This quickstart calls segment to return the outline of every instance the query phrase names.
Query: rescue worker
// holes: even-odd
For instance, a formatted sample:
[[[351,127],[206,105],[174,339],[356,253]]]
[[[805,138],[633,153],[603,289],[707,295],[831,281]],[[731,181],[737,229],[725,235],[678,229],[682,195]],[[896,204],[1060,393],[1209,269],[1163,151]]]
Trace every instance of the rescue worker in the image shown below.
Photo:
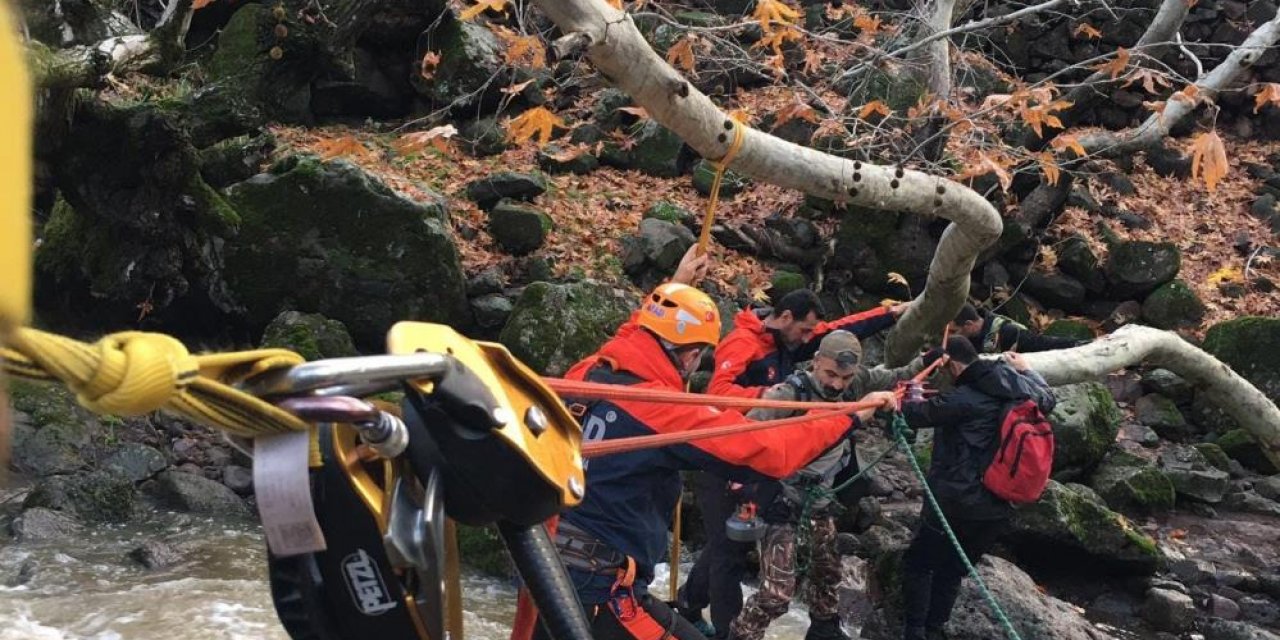
[[[955,387],[926,401],[902,404],[902,415],[910,429],[935,428],[932,457],[927,482],[970,561],[975,563],[991,548],[1012,513],[1012,507],[987,489],[982,478],[996,451],[1003,417],[1011,402],[1031,399],[1046,416],[1054,407],[1055,397],[1043,378],[1028,366],[1020,353],[1005,353],[1002,361],[980,359],[971,341],[957,335],[947,340],[945,366],[955,381]],[[930,506],[923,505],[921,522],[903,559],[904,640],[944,640],[942,628],[950,617],[966,569]]]
[[[587,493],[581,505],[562,514],[555,541],[598,639],[663,637],[664,630],[680,640],[699,640],[703,634],[648,592],[656,563],[664,560],[673,513],[682,491],[680,470],[703,469],[746,482],[785,477],[804,466],[832,445],[848,437],[857,421],[873,413],[869,409],[853,419],[846,415],[817,418],[811,424],[757,431],[596,458],[587,465]],[[679,283],[666,283],[654,290],[607,344],[567,372],[567,378],[650,389],[682,391],[705,351],[719,342],[720,322],[717,308],[705,293]],[[690,431],[746,422],[742,413],[708,407],[619,400],[598,400],[574,408],[582,420],[584,441]],[[876,393],[869,399],[891,406],[893,395]]]
[[[845,330],[863,338],[890,327],[907,308],[907,303],[856,313],[831,322],[822,322],[823,309],[817,295],[812,290],[802,289],[786,294],[773,308],[746,309],[735,315],[735,326],[716,349],[713,375],[707,389],[708,394],[756,398],[794,372],[797,364],[809,360],[823,335],[835,330]],[[711,637],[724,639],[729,623],[737,617],[743,602],[741,582],[750,545],[732,541],[725,536],[724,522],[736,509],[741,496],[724,478],[699,472],[691,479],[702,516],[706,542],[678,597],[680,612]],[[710,606],[711,624],[706,624],[701,610]]]
[[[841,580],[841,559],[836,547],[835,497],[832,491],[840,471],[857,464],[852,440],[842,440],[802,470],[756,494],[767,527],[760,548],[760,586],[731,625],[728,637],[737,640],[761,640],[771,622],[786,612],[797,588],[797,554],[809,553],[807,580],[810,624],[805,640],[848,640],[841,628],[837,610],[838,598],[836,589]],[[837,401],[862,397],[873,391],[890,389],[900,380],[909,378],[925,366],[920,358],[899,369],[867,368],[862,362],[862,349],[857,337],[848,331],[836,330],[824,336],[808,369],[796,371],[764,394],[766,400]],[[747,416],[752,419],[769,420],[789,417],[799,412],[785,409],[753,409]],[[808,549],[800,549],[796,531],[802,526],[809,528]]]
[[[1035,352],[1071,348],[1087,343],[1089,341],[1071,338],[1036,334],[1025,326],[1010,318],[987,311],[978,311],[972,304],[966,303],[962,308],[951,325],[952,334],[961,335],[969,339],[978,353],[995,354],[1006,351]]]

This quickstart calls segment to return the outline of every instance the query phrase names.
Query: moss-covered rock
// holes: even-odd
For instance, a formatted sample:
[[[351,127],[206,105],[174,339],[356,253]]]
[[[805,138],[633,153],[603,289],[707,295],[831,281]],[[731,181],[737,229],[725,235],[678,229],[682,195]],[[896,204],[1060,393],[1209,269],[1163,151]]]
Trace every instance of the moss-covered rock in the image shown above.
[[[1065,337],[1080,340],[1091,340],[1095,338],[1093,330],[1085,323],[1077,320],[1061,319],[1053,322],[1043,331],[1044,335],[1060,337]]]
[[[1161,468],[1171,481],[1178,495],[1198,501],[1210,503],[1216,503],[1222,500],[1230,484],[1230,474],[1214,466],[1197,448],[1187,445],[1177,445],[1166,449],[1159,455],[1159,463]]]
[[[836,266],[852,272],[856,283],[864,289],[886,295],[906,297],[908,292],[899,285],[891,284],[888,273],[899,273],[913,285],[912,295],[918,294],[927,278],[932,257],[936,249],[936,241],[929,232],[927,223],[918,216],[851,206],[843,213],[835,238],[837,242],[833,259]]]
[[[1195,293],[1186,284],[1178,279],[1161,286],[1147,296],[1142,305],[1142,319],[1152,326],[1163,329],[1172,329],[1198,326],[1206,313],[1206,308]]]
[[[1087,382],[1054,388],[1057,403],[1049,418],[1054,427],[1055,441],[1054,478],[1064,480],[1079,478],[1101,460],[1116,438],[1122,416],[1109,390],[1101,383]]]
[[[714,181],[716,169],[709,161],[701,160],[693,167],[692,182],[695,189],[704,196],[710,196]],[[728,199],[734,196],[750,186],[750,180],[744,176],[727,169],[722,177],[720,188],[720,197]]]
[[[1086,240],[1078,236],[1073,236],[1063,241],[1057,249],[1058,267],[1062,272],[1073,277],[1082,283],[1090,293],[1097,294],[1102,293],[1106,287],[1106,279],[1098,260]]]
[[[144,489],[159,501],[163,507],[183,512],[208,515],[239,516],[249,515],[248,507],[231,489],[220,483],[198,475],[176,471],[166,471],[159,474],[155,480],[144,485]]]
[[[1204,349],[1229,366],[1237,373],[1247,379],[1274,402],[1280,403],[1280,318],[1248,316],[1227,321],[1211,327],[1205,335]]]
[[[1117,299],[1140,298],[1175,278],[1180,268],[1180,252],[1173,243],[1157,243],[1142,241],[1124,241],[1111,247],[1106,267],[1106,271],[1112,297]]]
[[[488,229],[490,233],[503,249],[514,255],[525,255],[541,247],[552,227],[551,219],[545,214],[532,207],[519,204],[509,200],[503,200],[493,207],[488,215],[489,219]]]
[[[641,220],[638,233],[625,242],[623,261],[624,268],[630,275],[640,275],[647,270],[663,278],[675,270],[683,256],[696,241],[694,234],[685,226],[655,218],[645,218]]]
[[[503,542],[494,527],[475,527],[457,524],[457,540],[460,562],[465,565],[491,576],[504,577],[511,573],[511,563]]]
[[[72,513],[86,521],[95,522],[123,522],[128,520],[133,513],[137,500],[137,492],[132,481],[123,475],[110,470],[103,470],[81,475],[68,475],[51,476],[38,482],[22,503],[25,508],[41,507]]]
[[[1234,429],[1219,436],[1214,442],[1228,457],[1237,461],[1242,465],[1265,475],[1270,475],[1280,472],[1275,465],[1265,456],[1256,440],[1246,429]]]
[[[483,157],[500,154],[505,151],[511,146],[505,132],[498,122],[496,117],[488,116],[471,121],[462,127],[461,135],[456,138],[465,150],[476,156]]]
[[[772,299],[779,300],[788,293],[808,287],[808,283],[807,279],[803,274],[780,269],[775,271],[770,278],[770,295]]]
[[[200,169],[201,175],[209,185],[215,188],[223,188],[239,181],[245,180],[260,172],[261,168],[275,149],[275,137],[268,133],[256,136],[242,135],[227,139],[199,151]]]
[[[1193,445],[1205,458],[1212,466],[1223,471],[1229,471],[1231,459],[1220,446],[1214,443],[1198,443]]]
[[[905,115],[906,111],[917,103],[929,90],[914,74],[899,69],[897,73],[876,69],[868,72],[851,87],[837,87],[837,89],[849,93],[849,104],[856,105],[866,104],[878,100],[886,105],[898,115]]]
[[[1185,418],[1172,399],[1160,394],[1151,393],[1140,397],[1135,405],[1135,417],[1138,422],[1152,428],[1162,437],[1167,439],[1178,440],[1191,435],[1191,429]]]
[[[1090,485],[1106,502],[1109,507],[1126,513],[1147,514],[1165,511],[1174,507],[1175,497],[1174,486],[1168,477],[1148,461],[1138,456],[1113,448],[1108,453],[1090,477]]]
[[[78,406],[73,395],[61,385],[41,384],[15,379],[9,381],[9,393],[14,408],[23,414],[16,422],[11,463],[18,471],[39,477],[76,471],[84,467],[87,462],[84,454],[91,441],[91,434],[97,421]]]
[[[240,235],[227,244],[227,282],[238,301],[244,305],[250,321],[262,326],[286,308],[318,313],[344,323],[358,343],[380,347],[386,330],[399,320],[426,320],[466,327],[470,318],[465,299],[465,283],[457,250],[442,208],[434,202],[425,204],[406,199],[349,163],[296,158],[267,173],[232,186],[226,193],[244,218]]]
[[[466,189],[467,197],[484,209],[490,209],[504,199],[530,201],[547,191],[548,183],[545,177],[537,173],[523,173],[503,171],[473,181],[468,184]]]
[[[75,111],[75,132],[65,142],[59,161],[51,164],[63,200],[56,204],[43,230],[41,249],[36,255],[37,301],[43,319],[56,327],[138,326],[140,313],[150,328],[169,321],[187,331],[217,325],[235,308],[221,281],[221,241],[235,232],[240,216],[202,179],[198,155],[184,127],[172,114],[153,104],[118,107],[98,101],[83,101]]]
[[[630,134],[633,143],[628,150],[613,142],[606,142],[600,157],[601,164],[621,169],[633,169],[656,177],[677,177],[684,172],[679,159],[683,142],[675,133],[652,120],[645,120],[634,127]]]
[[[354,356],[359,355],[346,328],[340,321],[330,319],[318,314],[308,314],[290,310],[283,312],[273,319],[264,332],[260,346],[264,348],[282,348],[294,351],[308,360]]]
[[[499,294],[489,294],[472,299],[470,303],[477,325],[485,329],[496,329],[502,327],[510,316],[514,308],[513,303],[507,298]]]
[[[598,282],[585,281],[580,283],[558,284],[537,281],[527,287],[517,302],[500,336],[500,341],[525,363],[544,375],[559,375],[580,359],[590,354],[608,339],[637,305],[637,301],[624,291]]]
[[[431,74],[415,73],[412,79],[415,89],[439,108],[453,103],[461,111],[479,106],[486,106],[501,94],[497,91],[507,84],[503,82],[491,82],[492,78],[503,70],[503,48],[494,32],[478,22],[456,20],[447,15],[436,27],[423,34],[419,42],[420,49],[438,52],[440,60]]]
[[[551,174],[562,174],[571,173],[581,175],[587,174],[595,170],[599,165],[599,160],[596,155],[585,151],[579,151],[568,153],[554,144],[550,144],[545,148],[539,151],[537,158],[539,166],[545,171]]]
[[[695,215],[683,207],[666,200],[654,203],[643,213],[643,218],[654,218],[672,223],[681,224],[695,219]]]
[[[1093,559],[1103,571],[1149,574],[1161,567],[1163,557],[1154,540],[1139,531],[1123,516],[1107,508],[1099,496],[1092,490],[1082,485],[1050,482],[1039,502],[1020,508],[1011,521],[1011,530],[1007,537],[1017,545],[1044,553],[1044,549],[1055,549],[1055,553],[1077,553]]]
[[[270,7],[260,4],[246,4],[237,11],[219,34],[215,51],[205,68],[211,80],[225,88],[224,99],[253,104],[267,116],[294,122],[310,122],[311,81],[320,74],[322,66],[329,58],[321,43],[308,34],[309,29],[293,20],[278,21]],[[279,40],[274,34],[279,23],[289,30],[290,36]]]

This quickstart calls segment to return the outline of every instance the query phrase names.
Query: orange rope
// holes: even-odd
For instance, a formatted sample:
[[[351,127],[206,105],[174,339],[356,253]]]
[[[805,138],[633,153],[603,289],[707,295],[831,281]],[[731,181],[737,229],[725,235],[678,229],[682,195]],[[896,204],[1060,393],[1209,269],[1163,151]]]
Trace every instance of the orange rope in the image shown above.
[[[686,443],[698,440],[731,435],[810,422],[820,419],[851,413],[847,410],[833,410],[768,421],[749,421],[737,424],[691,431],[640,436],[582,443],[582,458],[592,458],[601,456]],[[880,405],[873,403],[865,403],[856,410],[872,408]]]

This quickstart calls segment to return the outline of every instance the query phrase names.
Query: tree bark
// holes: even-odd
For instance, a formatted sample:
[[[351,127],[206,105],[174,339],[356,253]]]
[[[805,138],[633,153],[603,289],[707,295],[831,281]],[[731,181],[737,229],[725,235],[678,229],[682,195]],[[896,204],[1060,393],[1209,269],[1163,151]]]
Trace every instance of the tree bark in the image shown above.
[[[1029,365],[1043,375],[1049,384],[1055,386],[1094,380],[1110,372],[1143,362],[1160,365],[1184,377],[1197,389],[1207,394],[1213,403],[1230,414],[1239,424],[1253,435],[1269,459],[1280,466],[1280,410],[1268,397],[1226,365],[1173,333],[1139,325],[1127,325],[1086,345],[1071,349],[1023,354]]]
[[[979,194],[960,184],[921,172],[842,159],[810,149],[745,126],[743,145],[730,164],[734,170],[759,180],[840,202],[848,202],[876,209],[945,217],[952,221],[941,237],[923,292],[891,331],[886,348],[886,361],[900,364],[908,361],[929,336],[937,335],[963,304],[968,294],[970,274],[978,254],[1000,236],[1002,225],[998,211]],[[598,0],[535,0],[542,10],[566,34],[553,45],[558,52],[584,51],[596,68],[611,82],[632,96],[655,120],[672,130],[704,158],[724,158],[734,137],[734,122],[654,52],[627,15]]]
[[[1137,127],[1118,133],[1100,133],[1080,138],[1080,142],[1089,153],[1112,157],[1145,149],[1161,141],[1173,127],[1193,112],[1197,103],[1191,101],[1171,98],[1167,100],[1163,113],[1152,114],[1145,122]],[[1257,28],[1215,68],[1195,83],[1199,96],[1211,101],[1222,91],[1229,88],[1238,76],[1280,39],[1280,13],[1273,19]]]
[[[149,35],[126,35],[109,38],[90,46],[79,46],[57,51],[35,41],[28,43],[27,52],[35,86],[41,90],[61,90],[96,86],[109,74],[119,74],[141,70],[165,71],[182,58],[184,42],[194,9],[192,0],[172,0],[165,10],[161,20]]]

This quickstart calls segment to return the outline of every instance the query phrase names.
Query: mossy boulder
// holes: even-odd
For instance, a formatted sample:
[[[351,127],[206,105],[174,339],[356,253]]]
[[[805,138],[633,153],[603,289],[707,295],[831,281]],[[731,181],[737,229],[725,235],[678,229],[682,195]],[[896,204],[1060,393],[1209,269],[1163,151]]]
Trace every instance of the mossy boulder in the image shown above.
[[[1152,393],[1140,397],[1135,405],[1135,417],[1138,422],[1152,428],[1163,438],[1174,440],[1179,440],[1191,435],[1191,427],[1173,400],[1161,394]]]
[[[264,332],[260,346],[264,348],[282,348],[294,351],[308,360],[356,356],[358,353],[346,328],[340,321],[330,319],[318,314],[308,314],[290,310],[282,312],[269,324]]]
[[[1187,445],[1178,445],[1166,449],[1159,455],[1159,465],[1172,483],[1178,495],[1201,502],[1216,503],[1222,500],[1230,485],[1230,474],[1214,466],[1197,448]]]
[[[601,153],[600,160],[602,164],[621,169],[632,169],[657,177],[676,177],[685,172],[679,158],[683,142],[676,134],[653,120],[646,120],[631,127],[629,134],[633,144],[627,149],[613,142],[606,142]]]
[[[669,201],[664,200],[655,203],[643,212],[643,218],[654,218],[668,222],[679,224],[683,224],[696,219],[695,215],[683,207]]]
[[[694,166],[692,177],[693,187],[704,196],[710,196],[714,182],[716,169],[710,161],[700,160]],[[722,177],[719,196],[726,199],[731,198],[750,186],[750,180],[744,176],[735,172],[726,170]]]
[[[234,308],[222,282],[222,241],[235,233],[241,218],[202,177],[197,152],[180,120],[153,103],[119,107],[96,101],[82,101],[75,111],[75,133],[66,139],[58,162],[51,163],[61,195],[42,230],[42,245],[36,254],[37,300],[43,319],[59,328],[72,327],[96,331],[105,326],[138,326],[141,313],[148,329],[168,322],[187,331],[217,328]]]
[[[532,207],[508,200],[503,200],[494,206],[488,215],[489,220],[488,227],[490,233],[504,250],[514,255],[525,255],[541,247],[552,228],[552,221],[546,214]]]
[[[91,435],[97,424],[95,418],[78,406],[72,393],[60,385],[34,383],[23,380],[14,379],[9,381],[9,394],[13,406],[19,413],[15,422],[12,465],[18,471],[38,477],[75,472],[87,464],[85,453],[91,441]]]
[[[490,156],[499,154],[509,149],[511,145],[504,130],[494,116],[486,116],[469,122],[462,127],[460,135],[455,138],[470,154],[480,157]]]
[[[595,170],[599,165],[599,160],[596,155],[582,150],[567,152],[556,145],[550,144],[545,148],[539,151],[537,157],[538,164],[543,170],[551,174],[564,174],[569,173],[581,175],[587,174]]]
[[[258,4],[246,4],[237,11],[219,33],[214,53],[205,67],[210,79],[225,88],[225,99],[253,104],[266,115],[276,119],[294,122],[307,122],[311,120],[311,81],[321,73],[321,68],[330,57],[320,41],[309,34],[310,30],[293,20],[278,21],[269,6]],[[274,35],[279,23],[289,30],[289,36],[281,39]]]
[[[1189,382],[1177,374],[1167,369],[1157,368],[1144,373],[1141,380],[1143,389],[1153,393],[1158,393],[1178,403],[1191,402],[1194,390]]]
[[[457,540],[459,556],[461,563],[485,574],[497,577],[505,577],[511,573],[511,563],[504,544],[495,527],[475,527],[464,525],[457,525]]]
[[[1126,513],[1143,514],[1157,513],[1173,508],[1175,501],[1174,486],[1168,477],[1147,460],[1133,454],[1113,448],[1101,462],[1091,476],[1089,485],[1104,499],[1109,507]]]
[[[419,203],[400,195],[346,161],[325,162],[296,157],[269,172],[229,187],[227,196],[244,218],[240,234],[226,245],[228,285],[251,322],[261,327],[285,309],[317,313],[343,322],[357,342],[380,350],[386,330],[398,320],[425,320],[467,327],[470,317],[465,298],[465,284],[456,247],[442,207],[435,201]]]
[[[477,325],[485,329],[498,329],[503,326],[512,313],[514,306],[510,299],[499,294],[488,294],[472,299],[470,303]]]
[[[1142,319],[1152,326],[1162,329],[1172,329],[1198,326],[1206,314],[1206,308],[1195,293],[1183,281],[1175,280],[1159,287],[1148,295],[1142,305]]]
[[[1045,328],[1043,334],[1048,336],[1063,337],[1081,340],[1091,340],[1096,337],[1093,331],[1086,323],[1076,320],[1062,319],[1055,321]]]
[[[1220,446],[1214,443],[1203,442],[1193,445],[1204,457],[1212,466],[1223,471],[1229,471],[1231,459]]]
[[[467,197],[478,204],[483,209],[489,210],[504,199],[530,201],[546,192],[549,184],[545,177],[537,173],[523,173],[503,171],[469,182],[466,189]]]
[[[102,468],[115,472],[136,483],[149,479],[168,467],[169,463],[164,454],[152,447],[138,443],[125,443],[111,453],[102,463]]]
[[[1063,241],[1057,250],[1058,262],[1058,268],[1064,273],[1074,278],[1084,285],[1087,291],[1094,294],[1102,293],[1105,289],[1107,282],[1098,260],[1086,240],[1078,236],[1073,236]]]
[[[1220,323],[1210,328],[1205,336],[1204,350],[1231,367],[1234,371],[1248,380],[1274,402],[1280,403],[1280,318],[1247,316]]]
[[[808,279],[802,274],[791,271],[778,269],[774,272],[770,279],[770,297],[774,300],[779,300],[788,293],[808,287]]]
[[[504,74],[503,47],[494,32],[482,24],[472,21],[458,21],[446,15],[436,27],[425,32],[419,39],[419,49],[438,52],[441,59],[430,74],[414,73],[412,79],[413,87],[434,105],[440,108],[452,104],[459,112],[495,106],[501,88],[507,86],[507,82],[493,82],[494,75],[503,74],[503,80],[508,79],[509,74]]]
[[[1164,558],[1154,540],[1139,531],[1123,516],[1109,509],[1098,494],[1086,486],[1050,481],[1041,499],[1016,511],[1007,537],[1016,547],[1037,550],[1042,555],[1045,549],[1054,549],[1054,554],[1078,554],[1091,559],[1102,571],[1141,574],[1151,574],[1161,566]]]
[[[674,223],[655,218],[645,218],[641,220],[638,232],[627,244],[631,253],[638,253],[643,257],[637,261],[636,256],[623,256],[624,268],[629,265],[628,273],[635,275],[647,269],[662,275],[673,273],[682,257],[697,240],[692,231],[678,223]]]
[[[1116,439],[1122,415],[1110,392],[1104,385],[1094,382],[1060,386],[1054,389],[1058,402],[1049,417],[1054,429],[1055,441],[1054,478],[1061,480],[1069,480],[1081,477],[1102,459]]]
[[[24,508],[41,507],[71,513],[88,522],[125,522],[132,516],[137,502],[137,493],[134,483],[124,475],[110,470],[101,470],[81,475],[63,475],[47,477],[36,484],[23,503]]]
[[[1257,441],[1246,429],[1234,429],[1220,435],[1214,442],[1228,457],[1237,461],[1242,465],[1265,475],[1280,473],[1280,471],[1270,459],[1266,457]]]
[[[199,151],[200,169],[201,175],[209,185],[215,188],[222,188],[256,175],[275,149],[275,139],[270,133],[253,136],[246,134],[226,139]]]
[[[590,354],[606,341],[627,318],[639,302],[623,290],[593,281],[559,284],[536,282],[528,286],[518,300],[500,336],[500,340],[518,358],[543,375],[560,375],[580,359]]]
[[[848,206],[842,215],[835,239],[834,266],[852,272],[856,284],[864,289],[885,295],[906,297],[908,292],[902,286],[889,282],[888,273],[898,273],[911,283],[913,295],[919,292],[927,278],[932,257],[936,249],[936,241],[929,231],[927,222],[917,215]]]
[[[1117,299],[1142,298],[1162,285],[1173,280],[1180,270],[1180,252],[1173,243],[1158,243],[1143,241],[1123,241],[1111,247],[1106,266],[1106,273],[1110,286],[1110,295]]]

